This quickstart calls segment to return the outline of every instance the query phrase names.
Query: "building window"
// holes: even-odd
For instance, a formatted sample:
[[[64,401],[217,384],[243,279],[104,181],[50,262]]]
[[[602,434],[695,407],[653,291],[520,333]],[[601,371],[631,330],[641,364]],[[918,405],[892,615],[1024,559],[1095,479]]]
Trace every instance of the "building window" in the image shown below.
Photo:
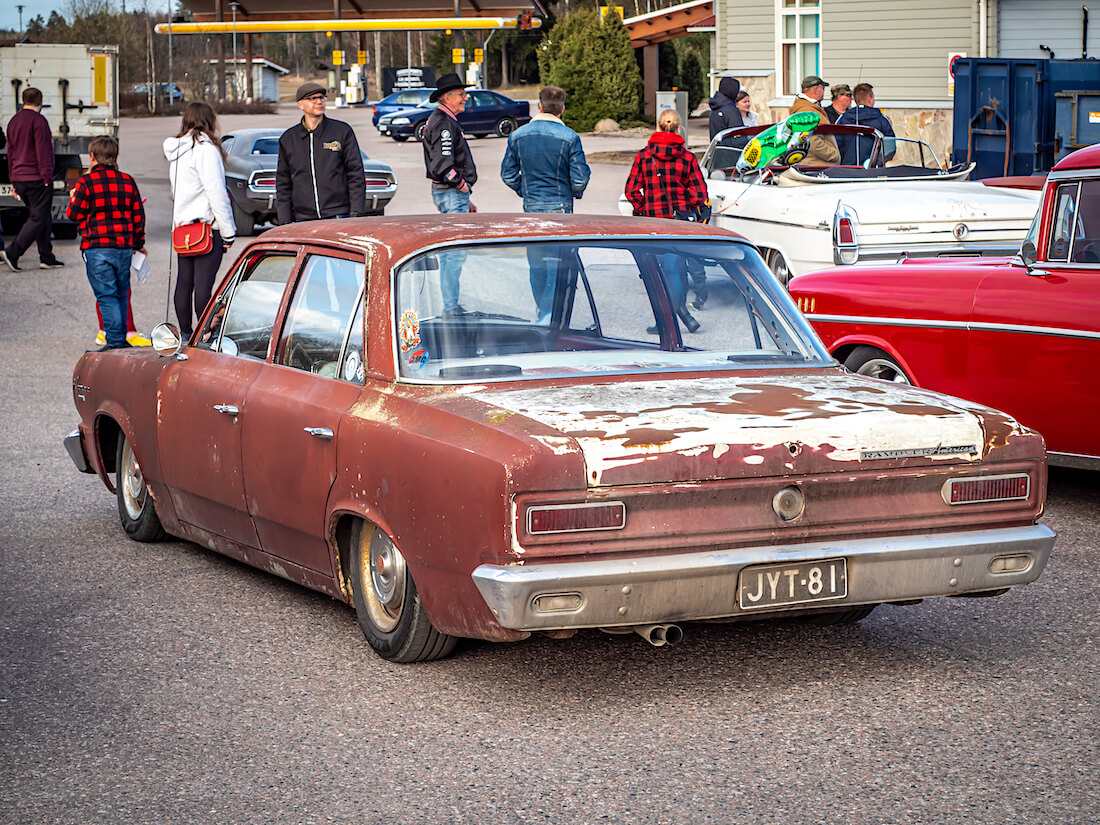
[[[810,75],[820,75],[820,55],[821,45],[820,10],[821,0],[777,0],[779,29],[781,88],[784,95],[794,95],[801,92],[801,79]]]

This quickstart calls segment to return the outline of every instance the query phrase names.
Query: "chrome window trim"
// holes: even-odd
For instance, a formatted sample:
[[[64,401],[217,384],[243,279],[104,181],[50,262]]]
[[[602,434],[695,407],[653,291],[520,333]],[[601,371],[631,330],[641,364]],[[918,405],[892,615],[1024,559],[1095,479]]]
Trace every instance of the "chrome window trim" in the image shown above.
[[[1092,340],[1100,340],[1100,331],[1080,330],[1063,328],[995,323],[916,319],[908,318],[892,318],[814,314],[807,314],[806,317],[813,322],[875,325],[880,326],[897,326],[972,331],[989,331],[1019,334],[1032,334]]]

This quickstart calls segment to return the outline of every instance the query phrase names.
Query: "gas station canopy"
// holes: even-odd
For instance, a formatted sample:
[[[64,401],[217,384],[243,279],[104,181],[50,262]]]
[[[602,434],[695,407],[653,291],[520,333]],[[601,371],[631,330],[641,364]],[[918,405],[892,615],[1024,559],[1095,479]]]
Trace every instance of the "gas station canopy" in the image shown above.
[[[482,18],[517,18],[522,12],[528,12],[536,19],[546,16],[546,12],[540,0],[404,0],[274,0],[239,0],[236,4],[236,21],[272,21],[354,19],[396,20],[426,18],[460,18],[464,20]],[[228,0],[182,0],[182,5],[193,13],[194,21],[198,23],[229,20],[233,13],[233,4]],[[416,28],[411,24],[405,28]]]

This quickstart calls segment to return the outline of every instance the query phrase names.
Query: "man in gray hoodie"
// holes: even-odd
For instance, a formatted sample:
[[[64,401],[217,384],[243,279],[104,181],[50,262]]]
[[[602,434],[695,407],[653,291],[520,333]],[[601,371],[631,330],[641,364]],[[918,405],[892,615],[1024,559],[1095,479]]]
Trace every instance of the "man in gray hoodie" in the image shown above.
[[[736,100],[741,88],[738,80],[733,77],[723,77],[719,84],[719,90],[709,101],[711,111],[709,115],[709,136],[712,140],[718,132],[731,128],[740,127],[744,125],[740,111],[736,108]]]

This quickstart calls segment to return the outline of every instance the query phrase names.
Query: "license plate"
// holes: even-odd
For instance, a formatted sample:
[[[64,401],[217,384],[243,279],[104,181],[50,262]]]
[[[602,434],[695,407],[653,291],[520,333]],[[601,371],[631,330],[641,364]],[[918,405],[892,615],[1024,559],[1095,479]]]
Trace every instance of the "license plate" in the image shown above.
[[[13,184],[0,184],[0,197],[10,197],[14,196],[14,188]]]
[[[839,599],[847,597],[846,559],[839,558],[800,563],[756,565],[744,568],[740,573],[738,591],[739,604],[742,611]]]

